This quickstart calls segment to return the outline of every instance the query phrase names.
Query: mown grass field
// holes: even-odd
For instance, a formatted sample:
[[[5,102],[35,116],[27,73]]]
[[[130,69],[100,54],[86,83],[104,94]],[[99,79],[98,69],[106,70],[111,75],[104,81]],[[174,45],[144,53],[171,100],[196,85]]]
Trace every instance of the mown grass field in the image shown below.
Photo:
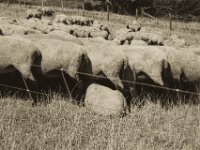
[[[183,104],[171,107],[167,109],[162,108],[159,104],[155,104],[151,102],[150,98],[145,98],[146,103],[142,108],[133,107],[132,112],[123,118],[115,117],[105,117],[94,114],[84,107],[78,107],[71,103],[66,99],[59,96],[60,95],[55,95],[51,103],[46,106],[43,105],[34,107],[31,106],[31,101],[10,97],[0,99],[0,149],[5,150],[47,150],[89,149],[126,150],[149,150],[153,149],[164,150],[174,149],[195,150],[200,150],[200,106]],[[175,31],[169,31],[167,20],[162,20],[158,21],[145,18],[140,19],[142,26],[163,32],[166,38],[171,34],[175,33],[186,40],[189,45],[193,45],[200,44],[200,31],[181,29],[182,27],[193,28],[200,28],[200,23],[190,23],[174,22]],[[26,9],[18,6],[11,6],[9,7],[0,5],[0,16],[15,18],[23,18],[25,15]],[[130,22],[134,17],[111,14],[111,21],[108,23],[112,30],[113,31],[124,26],[126,22]],[[86,12],[86,16],[94,17],[96,19],[106,24],[106,13]],[[66,9],[65,14],[82,14],[76,10],[75,10]]]

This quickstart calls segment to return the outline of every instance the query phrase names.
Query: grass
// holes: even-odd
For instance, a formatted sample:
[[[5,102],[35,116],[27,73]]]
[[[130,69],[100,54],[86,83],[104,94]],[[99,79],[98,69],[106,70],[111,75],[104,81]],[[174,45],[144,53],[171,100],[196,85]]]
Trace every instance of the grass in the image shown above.
[[[187,149],[198,150],[200,147],[200,119],[199,115],[200,111],[200,106],[192,106],[184,105],[176,106],[168,110],[161,108],[159,104],[148,103],[142,108],[134,108],[130,114],[124,118],[112,117],[106,117],[95,115],[84,107],[79,107],[72,104],[59,96],[55,96],[51,104],[45,106],[31,107],[30,102],[28,101],[23,101],[19,99],[12,99],[8,98],[0,100],[0,149],[4,150],[9,149],[21,150],[24,149],[37,150],[41,149],[42,150],[46,149],[50,150],[59,149],[100,149],[129,150],[136,149],[140,150],[161,149],[182,149],[189,150]]]
[[[139,108],[134,107],[129,115],[123,118],[113,117],[105,117],[94,114],[84,107],[77,107],[58,95],[56,95],[48,106],[42,106],[32,107],[30,99],[26,101],[16,98],[0,98],[0,149],[5,150],[44,150],[46,149],[51,150],[86,149],[129,150],[149,150],[153,149],[166,150],[172,149],[195,150],[200,150],[200,105],[188,105],[184,104],[171,107],[167,110],[145,98],[146,103],[143,107]],[[146,18],[142,18],[140,21],[144,27],[161,32],[166,38],[172,34],[177,34],[182,37],[191,45],[200,43],[200,36],[199,31],[187,30],[182,27],[193,28],[199,28],[200,24],[195,22],[187,23],[179,22],[177,21],[173,23],[175,28],[174,31],[168,31],[168,23],[165,19],[157,20],[153,20]],[[0,15],[9,17],[10,18],[24,18],[26,10],[26,8],[17,6],[12,6],[8,7],[0,4]],[[112,32],[124,26],[126,22],[131,22],[135,17],[111,14],[111,21],[108,23],[112,30]],[[92,17],[106,24],[106,14],[102,12],[86,12],[86,16]],[[82,12],[72,9],[65,9],[65,14],[82,14]]]

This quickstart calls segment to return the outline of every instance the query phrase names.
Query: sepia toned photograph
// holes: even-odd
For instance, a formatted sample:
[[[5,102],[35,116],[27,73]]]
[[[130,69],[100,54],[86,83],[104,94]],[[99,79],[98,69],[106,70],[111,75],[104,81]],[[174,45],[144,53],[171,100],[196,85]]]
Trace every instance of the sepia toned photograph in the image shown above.
[[[200,150],[200,0],[0,0],[0,150]]]

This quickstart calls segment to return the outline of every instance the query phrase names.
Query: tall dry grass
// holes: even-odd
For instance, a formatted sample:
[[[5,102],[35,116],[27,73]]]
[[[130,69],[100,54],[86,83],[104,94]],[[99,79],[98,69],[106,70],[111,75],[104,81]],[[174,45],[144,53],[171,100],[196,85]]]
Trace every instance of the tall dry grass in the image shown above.
[[[18,99],[8,98],[0,100],[0,149],[4,150],[11,149],[20,150],[25,149],[29,149],[33,150],[38,149],[42,150],[46,149],[50,150],[59,149],[67,150],[65,149],[86,149],[129,150],[136,149],[140,150],[161,149],[185,149],[198,150],[200,147],[200,119],[199,115],[200,111],[200,106],[193,106],[185,105],[175,106],[168,110],[164,109],[158,104],[154,104],[149,102],[141,108],[134,108],[130,114],[124,118],[110,117],[106,117],[95,115],[84,107],[79,107],[72,104],[59,96],[55,96],[51,104],[45,106],[31,107],[30,102]]]

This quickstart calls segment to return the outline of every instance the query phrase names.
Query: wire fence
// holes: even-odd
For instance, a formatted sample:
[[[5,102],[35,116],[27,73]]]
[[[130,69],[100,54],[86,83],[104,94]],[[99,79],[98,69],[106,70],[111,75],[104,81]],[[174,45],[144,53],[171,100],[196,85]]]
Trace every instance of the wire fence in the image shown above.
[[[200,96],[200,93],[194,92],[186,91],[179,89],[175,89],[167,87],[156,85],[145,83],[134,81],[132,81],[121,79],[122,82],[131,84],[135,86],[136,85],[138,85],[150,88],[162,89],[163,90],[176,92],[176,94],[180,94],[180,93],[193,95],[198,96]],[[51,97],[45,93],[43,92],[34,91],[30,89],[29,89],[28,85],[23,77],[22,76],[22,80],[24,84],[25,88],[22,88],[8,85],[2,84],[0,84],[0,87],[4,87],[7,88],[21,91],[26,92],[28,93],[31,100],[33,100],[31,93],[32,94],[36,94],[44,96],[48,98],[49,99],[51,99]],[[69,95],[70,101],[68,102],[74,102],[72,103],[77,104],[76,102],[72,97],[72,94],[77,85],[70,91],[67,81],[66,81],[64,73],[65,73],[69,72],[61,67],[59,70],[60,70],[65,88],[66,88]],[[78,75],[83,75],[89,77],[93,77],[103,79],[105,79],[110,80],[106,77],[105,77],[97,75],[78,71],[78,72],[75,73]],[[96,108],[109,111],[119,111],[114,107],[112,108],[104,107],[92,104],[88,104],[88,106],[96,107]],[[127,106],[129,107],[124,109],[126,109],[122,114],[122,116],[127,113],[128,109],[132,106]],[[78,104],[81,105],[85,105],[85,103],[84,101],[80,101]],[[42,67],[39,65],[33,65],[31,66],[38,67]],[[139,105],[143,103],[144,99],[143,101],[141,101]],[[114,103],[113,106],[115,105]],[[4,119],[7,120],[9,119]],[[130,110],[129,111],[130,113]]]
[[[196,95],[200,96],[200,93],[188,91],[183,91],[185,90],[171,88],[163,86],[152,84],[145,83],[141,82],[127,80],[121,79],[120,78],[121,82],[130,84],[136,86],[134,85],[138,85],[146,87],[159,89],[163,90],[176,92],[179,93],[187,94]],[[22,91],[29,93],[38,94],[44,96],[48,96],[42,92],[34,91],[30,89],[29,89],[28,85],[23,77],[22,76],[22,80],[24,84],[25,88],[26,89],[22,88],[13,86],[2,84],[0,84],[1,87],[3,87],[17,90]],[[61,67],[60,70],[63,81],[64,84],[71,99],[73,97],[71,96],[73,92],[79,83],[76,84],[71,91],[66,80],[64,73],[66,73],[69,71],[67,70],[66,70]],[[78,72],[75,73],[78,75],[83,75],[88,77],[92,77],[101,79],[105,79],[110,80],[108,77],[104,76],[97,75],[78,71]],[[43,68],[39,65],[32,65],[30,66],[36,67]],[[115,85],[116,87],[118,86],[116,85]]]

